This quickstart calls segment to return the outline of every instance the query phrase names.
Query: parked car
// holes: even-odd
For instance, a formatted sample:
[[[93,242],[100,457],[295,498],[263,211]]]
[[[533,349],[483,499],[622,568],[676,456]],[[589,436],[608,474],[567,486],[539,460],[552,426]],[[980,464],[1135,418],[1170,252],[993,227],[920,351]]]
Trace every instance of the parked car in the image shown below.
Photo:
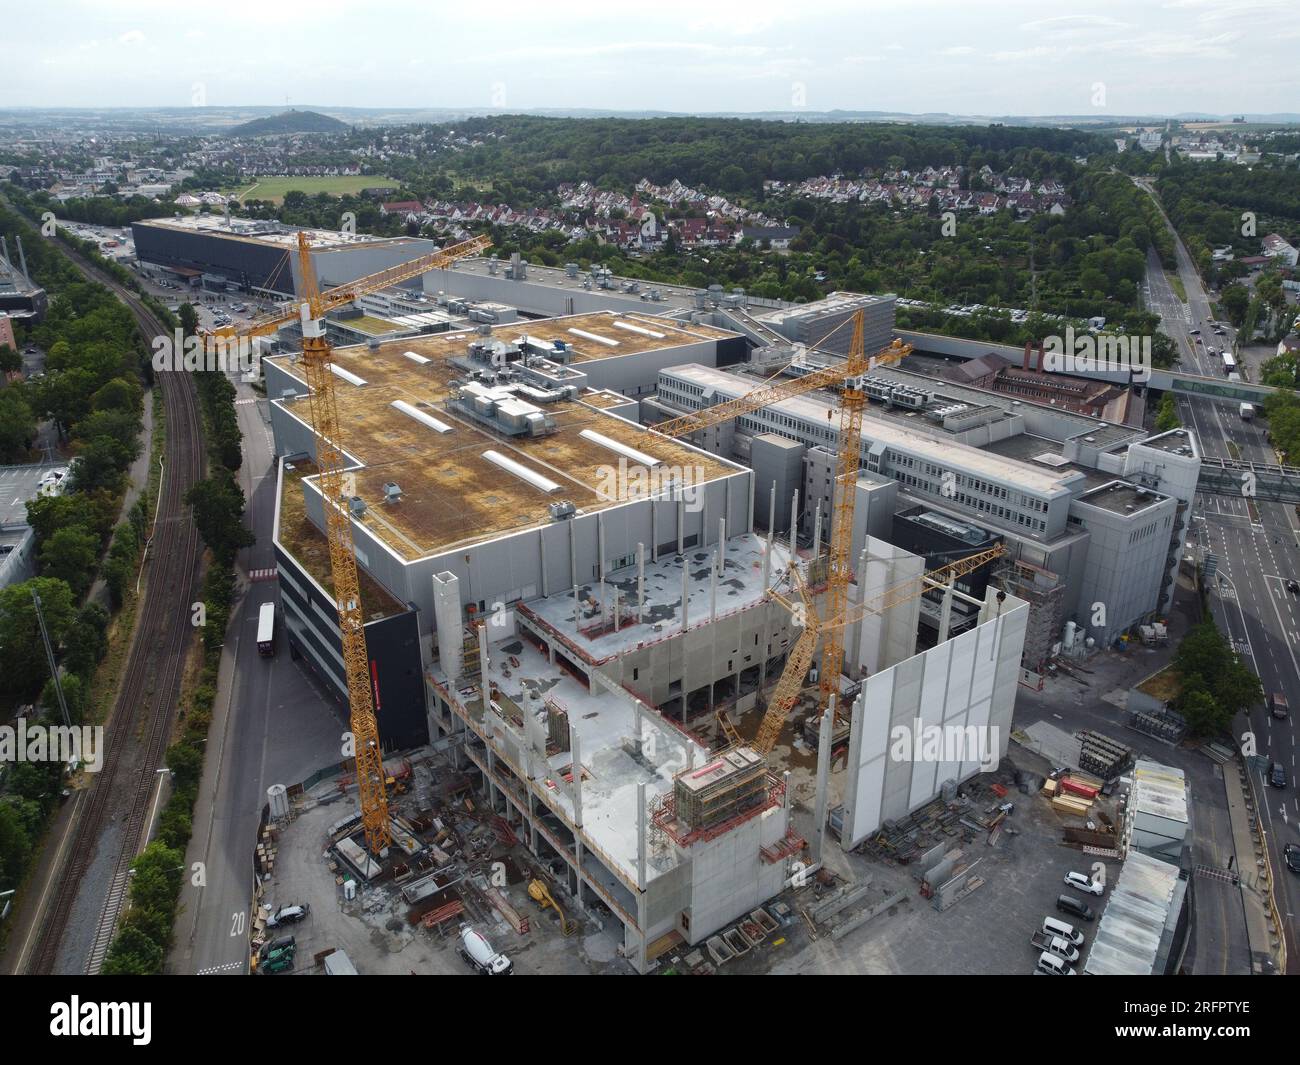
[[[1037,971],[1052,975],[1077,975],[1076,971],[1060,957],[1044,951],[1039,957],[1036,967]]]
[[[302,921],[311,912],[308,904],[293,904],[281,907],[274,911],[267,920],[267,928],[273,928]]]
[[[1095,917],[1095,912],[1084,902],[1069,895],[1059,895],[1056,904],[1057,911],[1069,913],[1091,923]]]
[[[1064,883],[1068,886],[1091,895],[1100,896],[1104,894],[1104,884],[1091,878],[1085,874],[1072,871],[1065,874]]]
[[[1045,917],[1042,923],[1042,932],[1050,936],[1058,937],[1066,940],[1074,946],[1079,947],[1083,946],[1085,939],[1084,935],[1073,928],[1070,924],[1051,917]]]

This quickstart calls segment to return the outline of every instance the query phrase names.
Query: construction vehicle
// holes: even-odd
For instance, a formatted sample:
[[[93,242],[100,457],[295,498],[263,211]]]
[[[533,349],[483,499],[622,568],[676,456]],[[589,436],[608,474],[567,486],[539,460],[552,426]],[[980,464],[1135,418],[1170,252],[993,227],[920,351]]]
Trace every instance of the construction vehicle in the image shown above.
[[[555,910],[560,921],[562,934],[566,937],[571,936],[577,929],[577,923],[568,919],[564,911],[554,899],[545,883],[541,880],[535,878],[529,883],[528,892],[531,898],[538,903],[541,909],[551,908]]]
[[[391,841],[383,761],[376,718],[349,507],[345,492],[343,432],[337,409],[331,347],[324,330],[325,315],[365,295],[407,281],[489,247],[492,242],[483,235],[322,292],[318,283],[307,234],[299,231],[297,244],[301,292],[288,310],[274,312],[241,326],[225,325],[208,334],[216,339],[251,338],[270,335],[297,319],[303,333],[302,356],[312,428],[316,438],[316,455],[330,557],[331,571],[347,683],[361,817],[368,849],[377,858],[385,854]]]
[[[513,971],[513,963],[505,955],[495,951],[487,939],[467,924],[462,924],[460,930],[460,955],[471,967],[481,974],[494,975],[511,975]]]

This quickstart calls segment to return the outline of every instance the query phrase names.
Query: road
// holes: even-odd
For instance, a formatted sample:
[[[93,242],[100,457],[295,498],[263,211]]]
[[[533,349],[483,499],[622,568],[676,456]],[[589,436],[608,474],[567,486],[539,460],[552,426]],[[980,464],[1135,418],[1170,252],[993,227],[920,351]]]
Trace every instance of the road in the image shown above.
[[[256,653],[256,624],[260,604],[278,599],[272,543],[275,512],[275,469],[266,401],[245,384],[239,382],[236,408],[244,441],[244,457],[239,476],[247,500],[246,521],[258,539],[238,560],[243,592],[227,632],[217,698],[187,864],[202,863],[205,882],[187,887],[167,971],[186,974],[241,974],[248,971],[248,913],[253,881],[252,858],[262,809],[270,784],[295,784],[319,768],[339,760],[346,712],[317,682],[301,660],[294,661],[287,650],[281,617],[278,655],[268,659]]]
[[[1220,603],[1216,615],[1260,678],[1265,692],[1284,692],[1292,707],[1300,707],[1300,663],[1296,652],[1300,637],[1300,601],[1287,591],[1286,581],[1300,578],[1300,539],[1294,510],[1286,504],[1200,494],[1193,511],[1199,545],[1218,556],[1219,577],[1212,588]],[[1288,788],[1270,788],[1263,764],[1252,768],[1274,875],[1276,901],[1285,923],[1289,972],[1295,972],[1299,963],[1295,922],[1300,910],[1300,878],[1286,868],[1281,852],[1286,843],[1300,843],[1296,718],[1275,719],[1260,705],[1249,714],[1257,751],[1265,762],[1280,762],[1287,772]],[[1221,357],[1205,350],[1234,345],[1233,329],[1225,325],[1223,337],[1216,336],[1210,300],[1186,249],[1175,233],[1178,273],[1188,299],[1185,304],[1177,297],[1152,251],[1147,273],[1148,305],[1161,315],[1165,329],[1177,343],[1184,367],[1206,374],[1223,374]],[[1235,407],[1181,396],[1178,402],[1183,423],[1195,429],[1205,456],[1276,462],[1260,421],[1242,421]],[[1258,380],[1257,363],[1250,377]]]

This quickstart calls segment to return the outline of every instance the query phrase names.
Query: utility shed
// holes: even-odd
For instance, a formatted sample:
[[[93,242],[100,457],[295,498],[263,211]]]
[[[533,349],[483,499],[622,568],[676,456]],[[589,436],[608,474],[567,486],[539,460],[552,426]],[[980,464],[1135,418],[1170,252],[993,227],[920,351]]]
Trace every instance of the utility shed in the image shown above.
[[[1165,975],[1171,958],[1178,956],[1173,944],[1185,924],[1181,919],[1185,901],[1187,881],[1181,880],[1178,867],[1132,850],[1124,863],[1099,922],[1084,971],[1093,975]]]

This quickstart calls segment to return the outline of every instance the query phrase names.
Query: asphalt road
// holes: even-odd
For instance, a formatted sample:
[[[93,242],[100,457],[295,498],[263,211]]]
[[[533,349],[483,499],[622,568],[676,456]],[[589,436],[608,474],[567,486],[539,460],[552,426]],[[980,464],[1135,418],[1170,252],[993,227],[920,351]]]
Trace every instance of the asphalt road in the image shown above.
[[[239,477],[248,502],[246,516],[258,542],[240,555],[239,566],[245,591],[228,630],[204,776],[194,818],[194,833],[187,856],[187,868],[203,862],[205,884],[186,887],[167,971],[189,974],[241,974],[248,971],[248,914],[253,881],[253,855],[260,816],[270,784],[296,784],[316,769],[338,761],[346,711],[327,695],[301,661],[291,660],[284,635],[282,618],[278,617],[278,652],[272,659],[259,656],[256,645],[257,615],[262,602],[278,601],[276,580],[248,578],[275,565],[272,543],[275,487],[271,432],[266,417],[266,402],[240,382],[236,407],[244,440],[244,460]]]
[[[1300,599],[1286,590],[1286,580],[1300,578],[1300,542],[1295,513],[1291,505],[1200,493],[1194,508],[1194,531],[1200,545],[1218,556],[1218,571],[1213,590],[1220,603],[1215,613],[1259,677],[1265,692],[1284,692],[1291,706],[1300,708]],[[1276,901],[1286,927],[1289,971],[1294,972],[1299,962],[1295,921],[1300,913],[1300,877],[1287,870],[1281,852],[1286,843],[1300,843],[1296,718],[1274,719],[1261,705],[1249,714],[1258,754],[1285,767],[1289,785],[1282,790],[1268,786],[1264,767],[1252,769],[1275,880]],[[1205,348],[1233,346],[1234,330],[1225,325],[1223,338],[1214,334],[1209,299],[1182,241],[1177,240],[1178,272],[1189,301],[1184,304],[1173,291],[1153,254],[1147,270],[1148,305],[1162,316],[1166,331],[1176,340],[1184,367],[1206,375],[1224,374],[1221,356],[1208,354]],[[1260,421],[1242,421],[1236,407],[1205,399],[1180,397],[1178,404],[1182,422],[1196,430],[1204,456],[1276,462]],[[1258,380],[1258,358],[1251,374]],[[1200,329],[1200,344],[1190,330]]]

